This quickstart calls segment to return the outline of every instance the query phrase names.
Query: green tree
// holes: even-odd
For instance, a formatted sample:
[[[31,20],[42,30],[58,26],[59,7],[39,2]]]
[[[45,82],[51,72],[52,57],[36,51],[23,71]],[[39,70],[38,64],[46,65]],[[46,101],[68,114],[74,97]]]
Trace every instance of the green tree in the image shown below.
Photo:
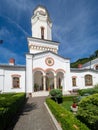
[[[95,57],[98,57],[98,50],[96,50],[95,53]]]

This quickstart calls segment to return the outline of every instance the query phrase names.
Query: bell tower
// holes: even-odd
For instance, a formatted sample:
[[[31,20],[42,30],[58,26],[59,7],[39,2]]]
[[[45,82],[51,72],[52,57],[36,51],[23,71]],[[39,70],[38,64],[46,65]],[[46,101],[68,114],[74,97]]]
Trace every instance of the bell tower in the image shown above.
[[[38,6],[34,9],[33,16],[31,18],[31,23],[32,37],[29,37],[27,38],[29,51],[30,54],[34,54],[46,51],[50,51],[56,53],[58,53],[58,50],[59,42],[53,41],[52,38],[52,23],[48,12],[46,8],[42,6]]]
[[[43,39],[50,40],[52,40],[52,30],[51,32],[52,28],[52,23],[47,10],[42,6],[38,6],[34,11],[33,15],[31,19],[31,23],[32,27],[31,26],[32,32],[32,37]]]

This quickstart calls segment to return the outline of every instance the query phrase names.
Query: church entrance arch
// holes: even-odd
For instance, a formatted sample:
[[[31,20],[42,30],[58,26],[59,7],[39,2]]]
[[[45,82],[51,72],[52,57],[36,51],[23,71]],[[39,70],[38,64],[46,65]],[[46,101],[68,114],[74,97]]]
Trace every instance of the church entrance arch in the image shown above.
[[[57,72],[57,87],[58,89],[62,89],[64,85],[63,82],[64,84],[64,73],[62,72]]]
[[[51,91],[49,90],[54,89],[54,75],[52,71],[47,71],[46,74],[46,90]]]
[[[52,89],[57,89],[55,88],[61,89],[62,89],[62,88],[64,85],[64,72],[60,70],[54,71],[53,69],[49,69],[45,70],[36,68],[33,72],[34,72],[33,75],[34,79],[33,77],[34,81],[33,79],[34,83],[33,81],[34,85],[34,92],[39,91],[50,91]]]
[[[34,72],[34,92],[43,90],[43,73],[41,71],[38,71]]]

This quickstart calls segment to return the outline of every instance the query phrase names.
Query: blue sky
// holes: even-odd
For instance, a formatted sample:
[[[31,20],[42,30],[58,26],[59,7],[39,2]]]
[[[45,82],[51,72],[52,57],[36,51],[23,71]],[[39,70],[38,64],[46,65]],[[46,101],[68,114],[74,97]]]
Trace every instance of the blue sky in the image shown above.
[[[60,42],[59,51],[59,55],[60,55],[66,58],[70,58],[72,63],[73,62],[81,58],[88,57],[96,50],[98,49],[98,0],[0,0],[0,39],[2,39],[4,44],[0,44],[0,64],[3,63],[8,63],[9,59],[13,57],[14,59],[15,57],[16,64],[25,64],[25,54],[28,53],[27,37],[32,35],[31,34],[31,16],[33,15],[33,11],[39,4],[45,6],[47,9],[50,15],[51,19],[53,23],[53,28],[52,33],[53,39],[54,41],[58,41]]]

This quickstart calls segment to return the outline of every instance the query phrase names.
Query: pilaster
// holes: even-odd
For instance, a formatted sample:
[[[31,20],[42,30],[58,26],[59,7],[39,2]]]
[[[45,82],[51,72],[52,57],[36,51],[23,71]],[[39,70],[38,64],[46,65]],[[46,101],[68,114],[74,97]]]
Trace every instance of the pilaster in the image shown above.
[[[33,66],[33,62],[32,55],[27,54],[26,57],[26,93],[32,93],[33,89],[33,74],[32,70]]]

